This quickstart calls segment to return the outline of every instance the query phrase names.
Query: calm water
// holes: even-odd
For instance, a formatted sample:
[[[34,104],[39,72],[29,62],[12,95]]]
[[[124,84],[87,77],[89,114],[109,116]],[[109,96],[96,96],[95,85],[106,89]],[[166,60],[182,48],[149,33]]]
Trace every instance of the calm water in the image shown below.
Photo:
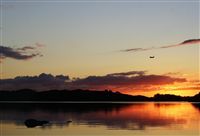
[[[74,104],[0,104],[0,111],[1,129],[0,136],[98,136],[127,136],[150,136],[148,135],[157,136],[200,136],[200,104],[188,103],[103,103],[79,104]],[[31,118],[41,120],[47,120],[50,122],[48,125],[33,127],[35,128],[28,128],[24,125],[24,121]]]

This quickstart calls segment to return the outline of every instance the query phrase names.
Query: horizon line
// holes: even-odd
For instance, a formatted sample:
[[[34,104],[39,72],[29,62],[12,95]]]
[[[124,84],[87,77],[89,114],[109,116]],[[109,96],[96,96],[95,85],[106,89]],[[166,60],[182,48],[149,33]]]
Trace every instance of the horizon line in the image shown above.
[[[200,102],[196,102],[184,101],[0,101],[0,104],[20,104],[24,103],[29,104],[41,104],[39,103],[44,104],[102,104],[100,103],[105,104],[124,104],[139,103],[195,103],[199,104]]]

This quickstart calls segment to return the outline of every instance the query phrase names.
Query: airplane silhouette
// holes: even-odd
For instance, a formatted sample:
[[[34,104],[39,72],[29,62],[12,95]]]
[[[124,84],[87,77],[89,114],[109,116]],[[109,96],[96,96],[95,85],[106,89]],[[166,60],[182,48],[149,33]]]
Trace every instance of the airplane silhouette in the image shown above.
[[[148,58],[155,58],[155,56],[151,56]]]

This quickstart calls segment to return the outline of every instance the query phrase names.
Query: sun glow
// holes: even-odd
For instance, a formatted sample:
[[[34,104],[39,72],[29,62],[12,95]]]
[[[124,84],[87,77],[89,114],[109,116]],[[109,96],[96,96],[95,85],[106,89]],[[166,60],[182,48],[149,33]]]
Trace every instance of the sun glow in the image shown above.
[[[195,88],[193,84],[185,83],[180,84],[176,83],[172,85],[153,86],[142,88],[138,88],[138,90],[132,89],[131,88],[123,90],[122,92],[127,93],[125,94],[136,95],[142,95],[150,97],[152,97],[156,94],[170,94],[182,96],[193,96],[199,92],[199,90],[197,89],[192,89]]]

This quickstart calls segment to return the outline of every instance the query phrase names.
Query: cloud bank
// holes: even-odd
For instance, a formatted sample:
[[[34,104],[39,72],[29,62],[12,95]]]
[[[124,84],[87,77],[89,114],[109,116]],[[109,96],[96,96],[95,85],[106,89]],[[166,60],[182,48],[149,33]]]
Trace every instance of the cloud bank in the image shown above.
[[[0,90],[10,90],[26,89],[43,90],[58,89],[62,89],[66,88],[66,86],[65,82],[69,80],[69,76],[60,75],[54,76],[50,74],[47,74],[43,73],[38,76],[19,76],[12,79],[6,79],[0,80],[0,85],[1,83]]]
[[[190,40],[186,40],[178,44],[165,46],[156,47],[146,48],[134,48],[122,50],[120,51],[124,52],[135,52],[146,51],[156,49],[172,48],[175,47],[183,46],[187,45],[200,44],[200,39],[188,39]]]
[[[115,90],[120,92],[119,88],[124,87],[129,87],[133,90],[135,90],[139,89],[149,91],[153,89],[152,86],[156,86],[167,85],[177,83],[181,83],[186,82],[188,81],[184,78],[179,78],[166,75],[161,75],[149,74],[151,75],[146,74],[146,71],[131,71],[129,72],[113,73],[102,76],[89,76],[85,78],[77,78],[72,80],[68,77],[70,76],[60,75],[54,76],[50,74],[47,74],[43,73],[38,76],[21,76],[11,79],[4,79],[0,80],[0,90],[15,90],[27,88],[30,89],[41,90],[62,89],[90,89],[101,90],[118,88],[119,90]]]
[[[186,82],[186,79],[182,78],[176,78],[168,76],[162,75],[133,75],[135,76],[120,75],[116,76],[116,74],[112,75],[113,74],[107,74],[109,75],[101,76],[90,76],[86,78],[80,79],[73,82],[78,85],[96,86],[108,85],[109,86],[123,86],[136,85],[134,86],[143,85],[159,85],[172,84],[176,82]]]

